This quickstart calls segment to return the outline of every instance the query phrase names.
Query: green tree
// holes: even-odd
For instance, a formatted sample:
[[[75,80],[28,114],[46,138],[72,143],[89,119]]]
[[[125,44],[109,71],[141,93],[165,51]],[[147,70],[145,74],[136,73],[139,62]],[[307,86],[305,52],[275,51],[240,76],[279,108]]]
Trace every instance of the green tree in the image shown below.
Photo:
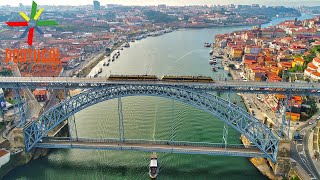
[[[167,14],[161,12],[150,10],[146,10],[148,11],[144,11],[144,13],[148,20],[149,20],[155,23],[168,23],[173,22],[178,20],[178,17],[170,16]]]
[[[292,180],[300,180],[300,178],[296,176],[295,176],[290,179]]]
[[[310,82],[310,79],[308,78],[306,78],[305,81]]]
[[[232,69],[236,68],[235,67],[235,65],[233,64],[229,64],[228,67]]]

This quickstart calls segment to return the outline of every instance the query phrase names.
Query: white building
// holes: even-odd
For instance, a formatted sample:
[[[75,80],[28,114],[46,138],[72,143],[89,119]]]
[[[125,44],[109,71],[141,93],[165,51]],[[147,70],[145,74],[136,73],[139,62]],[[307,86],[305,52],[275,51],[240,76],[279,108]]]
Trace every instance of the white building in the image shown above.
[[[10,161],[10,152],[4,149],[0,149],[0,168],[4,165]]]
[[[307,68],[304,72],[305,77],[309,77],[314,81],[316,81],[320,80],[320,59],[319,57],[315,57],[317,58],[314,58],[312,62],[309,63]]]

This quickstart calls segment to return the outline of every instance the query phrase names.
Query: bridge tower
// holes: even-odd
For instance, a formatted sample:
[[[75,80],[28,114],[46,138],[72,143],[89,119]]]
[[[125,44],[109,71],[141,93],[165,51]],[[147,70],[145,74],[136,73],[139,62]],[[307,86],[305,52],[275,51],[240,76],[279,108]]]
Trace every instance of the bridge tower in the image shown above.
[[[69,117],[67,121],[68,121],[67,126],[68,124],[68,130],[70,143],[72,144],[73,139],[74,140],[78,140],[78,134],[76,125],[75,116],[73,115]],[[70,93],[70,91],[65,89],[64,90],[64,99],[71,98]]]
[[[21,92],[20,89],[12,89],[13,93],[13,98],[15,102],[14,109],[14,117],[13,126],[16,127],[23,127],[26,122],[26,120],[30,118],[30,112],[28,107],[28,103],[26,101],[24,97],[21,97],[20,92]]]
[[[290,139],[291,133],[290,135],[291,119],[292,106],[293,105],[289,106],[289,101],[290,103],[292,102],[292,98],[291,93],[287,94],[286,94],[284,99],[282,99],[279,103],[279,109],[278,113],[277,120],[276,120],[278,124],[276,125],[279,127],[278,131],[278,135],[282,138]],[[288,118],[287,117],[287,112],[291,113],[290,114]],[[281,119],[281,123],[280,121]]]

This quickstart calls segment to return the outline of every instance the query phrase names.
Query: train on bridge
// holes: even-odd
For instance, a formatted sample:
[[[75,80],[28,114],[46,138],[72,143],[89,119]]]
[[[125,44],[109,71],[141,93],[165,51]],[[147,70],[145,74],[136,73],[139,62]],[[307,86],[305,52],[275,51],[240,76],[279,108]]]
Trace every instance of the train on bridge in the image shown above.
[[[152,75],[110,75],[108,78],[108,80],[113,81],[113,80],[118,81],[161,81],[180,82],[210,82],[214,83],[214,81],[211,77],[207,76],[174,76],[166,75],[161,78],[156,77],[158,76]]]

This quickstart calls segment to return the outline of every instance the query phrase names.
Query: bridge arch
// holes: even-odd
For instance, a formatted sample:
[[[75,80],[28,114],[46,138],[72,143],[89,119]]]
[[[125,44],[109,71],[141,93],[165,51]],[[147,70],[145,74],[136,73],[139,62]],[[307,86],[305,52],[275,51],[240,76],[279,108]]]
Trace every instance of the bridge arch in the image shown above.
[[[201,93],[197,92],[192,89],[187,87],[167,85],[148,85],[128,84],[126,85],[117,85],[109,86],[104,88],[90,89],[70,98],[69,98],[46,111],[37,119],[25,126],[24,131],[25,145],[27,151],[31,150],[48,132],[57,126],[63,121],[77,112],[88,107],[101,102],[120,97],[135,96],[157,96],[176,100],[193,106],[203,110],[219,118],[245,136],[270,159],[275,162],[276,161],[279,141],[276,135],[266,126],[243,109],[217,96],[206,93]]]

